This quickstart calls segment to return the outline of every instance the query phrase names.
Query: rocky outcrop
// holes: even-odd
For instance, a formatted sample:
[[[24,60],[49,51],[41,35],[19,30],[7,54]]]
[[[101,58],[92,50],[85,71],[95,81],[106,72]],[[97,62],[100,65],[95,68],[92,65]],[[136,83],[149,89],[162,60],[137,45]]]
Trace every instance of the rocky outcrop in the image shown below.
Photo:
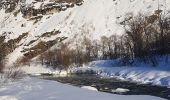
[[[31,16],[43,15],[52,14],[58,12],[68,10],[66,9],[71,8],[75,6],[76,5],[80,6],[81,5],[83,4],[83,0],[58,0],[60,1],[56,0],[52,0],[54,1],[46,4],[42,3],[39,7],[35,7],[34,3],[33,5],[28,5],[30,6],[26,5],[22,5],[21,7],[21,11],[23,15],[23,17],[28,18],[33,17]],[[39,2],[38,1],[36,2],[35,3],[35,4]]]

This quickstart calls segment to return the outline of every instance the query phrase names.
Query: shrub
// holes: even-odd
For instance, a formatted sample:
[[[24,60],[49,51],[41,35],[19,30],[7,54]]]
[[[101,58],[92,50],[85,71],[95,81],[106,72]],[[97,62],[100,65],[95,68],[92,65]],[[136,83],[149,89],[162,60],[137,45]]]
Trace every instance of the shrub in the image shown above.
[[[3,70],[4,66],[2,62],[0,62],[0,73],[3,73]]]

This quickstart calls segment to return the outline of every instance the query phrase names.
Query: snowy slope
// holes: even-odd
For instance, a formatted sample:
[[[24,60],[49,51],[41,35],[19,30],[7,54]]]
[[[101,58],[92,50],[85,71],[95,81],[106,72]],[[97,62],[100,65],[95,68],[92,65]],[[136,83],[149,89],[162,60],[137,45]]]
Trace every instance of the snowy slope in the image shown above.
[[[109,36],[115,34],[123,34],[124,32],[123,28],[122,27],[119,23],[123,20],[126,15],[137,15],[138,13],[149,14],[153,14],[155,10],[160,9],[164,10],[166,14],[170,12],[170,1],[168,0],[84,0],[84,1],[83,5],[79,6],[74,6],[73,8],[69,8],[65,11],[59,12],[55,12],[57,13],[47,15],[43,15],[42,19],[36,23],[27,19],[23,18],[21,13],[19,13],[15,18],[13,14],[7,13],[2,9],[0,12],[1,17],[0,20],[0,35],[5,32],[12,32],[12,34],[6,34],[6,41],[16,38],[23,33],[27,32],[30,34],[22,41],[21,42],[19,47],[14,50],[12,54],[7,57],[9,59],[13,58],[14,59],[9,62],[9,65],[16,61],[18,58],[22,56],[22,55],[21,51],[25,48],[30,48],[38,43],[38,41],[43,40],[47,41],[55,39],[57,37],[64,37],[62,36],[68,37],[67,41],[78,40],[82,40],[80,39],[84,36],[88,37],[92,39],[99,39],[102,35]],[[60,30],[62,34],[59,34],[56,36],[52,38],[39,38],[43,33],[52,31],[55,30]],[[35,8],[39,8],[41,4],[40,2],[32,4]],[[36,40],[36,41],[33,45],[29,46],[24,46],[27,45],[31,40]],[[26,4],[29,5],[35,0],[27,0]],[[49,0],[45,0],[44,3],[49,3],[50,1]],[[21,25],[25,25],[22,28]],[[19,7],[16,8],[19,9]],[[74,46],[74,41],[73,44]]]
[[[71,69],[71,72],[75,73],[76,72],[82,70],[80,71],[92,70],[96,72],[100,75],[106,77],[115,77],[119,79],[124,80],[130,81],[138,83],[149,84],[161,86],[165,86],[170,87],[170,64],[168,63],[160,62],[160,65],[157,67],[149,67],[152,65],[142,64],[140,63],[134,66],[122,66],[116,63],[118,62],[111,60],[98,60],[100,61],[95,61],[88,63],[90,64],[85,65],[80,68],[75,68]]]
[[[44,80],[31,78],[27,78],[17,82],[13,83],[9,85],[4,86],[1,88],[0,89],[0,100],[166,100],[158,97],[156,97],[144,95],[139,95],[137,96],[133,95],[129,96],[121,95],[110,94],[93,91],[88,90],[75,87],[53,81]]]

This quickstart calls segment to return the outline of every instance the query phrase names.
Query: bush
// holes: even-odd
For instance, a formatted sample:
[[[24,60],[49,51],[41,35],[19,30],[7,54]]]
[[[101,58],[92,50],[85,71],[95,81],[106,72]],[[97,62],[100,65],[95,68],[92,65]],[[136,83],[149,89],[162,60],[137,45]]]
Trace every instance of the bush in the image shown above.
[[[0,64],[0,73],[3,73],[3,70],[4,66],[1,62]]]
[[[24,75],[24,73],[20,70],[22,69],[13,67],[11,68],[10,68],[4,72],[5,77],[6,79],[10,79],[13,80],[22,78]]]
[[[0,86],[4,85],[19,79],[23,78],[25,75],[19,68],[13,68],[15,67],[7,69],[2,73],[0,73]]]

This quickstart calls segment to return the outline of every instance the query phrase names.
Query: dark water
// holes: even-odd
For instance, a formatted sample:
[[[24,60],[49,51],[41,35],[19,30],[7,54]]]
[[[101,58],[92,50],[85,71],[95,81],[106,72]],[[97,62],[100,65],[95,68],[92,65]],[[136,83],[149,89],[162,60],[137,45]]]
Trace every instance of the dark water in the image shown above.
[[[69,84],[75,86],[81,87],[82,86],[90,86],[94,87],[98,89],[98,91],[111,93],[115,94],[130,95],[149,95],[161,97],[170,100],[170,88],[157,86],[153,86],[148,84],[141,84],[133,83],[126,81],[122,81],[115,78],[103,78],[99,76],[95,75],[70,75],[72,76],[64,77],[53,77],[49,76],[41,77],[41,78],[50,80],[54,80],[59,82]],[[129,89],[130,91],[122,93],[114,93],[111,91],[116,89],[119,88]]]

